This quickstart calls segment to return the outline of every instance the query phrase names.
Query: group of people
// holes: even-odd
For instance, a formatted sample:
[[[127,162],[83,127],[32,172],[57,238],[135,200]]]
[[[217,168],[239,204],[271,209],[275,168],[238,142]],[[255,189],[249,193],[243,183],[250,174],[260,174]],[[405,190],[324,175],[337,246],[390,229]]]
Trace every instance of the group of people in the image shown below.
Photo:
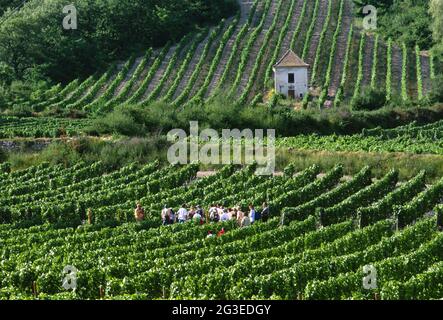
[[[161,217],[163,225],[168,225],[176,223],[184,223],[190,221],[192,221],[198,224],[224,222],[233,220],[237,222],[240,227],[245,227],[250,225],[259,220],[267,221],[269,217],[269,207],[267,203],[263,203],[261,211],[257,211],[251,203],[249,206],[249,211],[247,214],[238,207],[230,208],[226,208],[219,204],[212,204],[206,213],[200,206],[188,208],[184,203],[176,212],[165,204],[161,213]]]

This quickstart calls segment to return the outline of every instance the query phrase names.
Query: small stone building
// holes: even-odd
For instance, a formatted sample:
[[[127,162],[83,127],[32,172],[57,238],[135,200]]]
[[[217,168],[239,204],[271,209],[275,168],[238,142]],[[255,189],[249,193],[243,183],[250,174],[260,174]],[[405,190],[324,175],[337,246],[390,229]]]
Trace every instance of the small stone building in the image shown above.
[[[287,97],[293,99],[301,99],[308,93],[308,73],[309,65],[306,63],[291,50],[288,50],[282,58],[273,66],[275,81],[275,91],[286,96]]]

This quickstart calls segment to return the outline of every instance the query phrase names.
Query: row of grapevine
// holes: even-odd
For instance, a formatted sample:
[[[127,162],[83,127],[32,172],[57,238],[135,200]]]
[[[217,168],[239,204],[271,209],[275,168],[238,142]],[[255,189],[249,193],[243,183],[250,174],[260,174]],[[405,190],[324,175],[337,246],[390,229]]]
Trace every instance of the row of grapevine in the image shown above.
[[[402,206],[396,206],[394,209],[395,214],[398,219],[398,227],[401,228],[413,222],[418,219],[428,211],[432,210],[435,206],[441,202],[443,198],[443,179],[432,186],[419,194],[408,203]]]
[[[72,103],[66,106],[67,109],[77,109],[84,105],[85,109],[89,104],[91,102],[94,100],[98,93],[111,79],[116,69],[116,65],[115,64],[111,66],[111,68],[102,75],[87,91],[85,95],[84,95],[79,99]]]
[[[35,107],[38,110],[43,109],[48,106],[53,104],[61,100],[64,100],[68,95],[72,93],[75,88],[78,87],[79,83],[80,83],[79,79],[76,79],[72,81],[62,89],[62,90],[46,100],[42,101],[41,102],[36,104]]]
[[[408,64],[408,51],[405,43],[403,43],[402,46],[402,65],[401,84],[401,90],[402,100],[407,101],[409,97],[408,96],[407,84]]]
[[[373,60],[371,74],[371,85],[370,85],[372,89],[375,89],[377,84],[377,78],[378,58],[378,53],[380,40],[380,36],[378,33],[375,37],[374,49],[373,54]]]
[[[118,94],[118,95],[113,98],[107,102],[104,107],[106,109],[111,109],[115,106],[127,99],[131,91],[134,87],[139,78],[143,72],[154,53],[152,48],[149,48],[141,60],[136,69],[129,80]]]
[[[297,24],[291,39],[290,48],[291,50],[295,51],[295,44],[299,37],[302,26],[302,22],[303,22],[306,15],[306,11],[308,2],[308,0],[303,0],[303,6],[300,14],[298,20]]]
[[[256,81],[256,78],[262,65],[262,61],[264,57],[269,45],[269,41],[270,41],[277,26],[278,19],[282,8],[283,3],[284,2],[280,0],[277,8],[277,12],[267,32],[257,55],[256,56],[254,64],[248,76],[248,81],[238,101],[239,104],[244,104],[247,100],[251,90],[253,86]]]
[[[380,180],[369,186],[355,193],[351,196],[338,204],[328,208],[319,208],[320,220],[321,225],[328,225],[346,220],[346,219],[356,217],[356,213],[359,208],[364,207],[373,203],[394,189],[398,181],[398,171],[391,171]]]
[[[50,105],[46,108],[63,108],[68,105],[75,102],[76,101],[82,97],[95,82],[95,75],[92,75],[86,79],[81,83],[67,96],[64,99]]]
[[[228,92],[228,96],[232,96],[237,90],[241,80],[243,73],[247,66],[248,61],[250,52],[252,47],[256,41],[263,29],[267,15],[272,3],[272,0],[266,0],[259,25],[258,25],[250,35],[245,45],[242,50],[240,55],[240,59],[234,79],[232,83]]]
[[[431,267],[424,272],[416,274],[406,281],[391,280],[384,284],[380,294],[383,300],[435,300],[440,299],[443,295],[443,290],[439,287],[432,286],[436,283],[443,283],[443,262],[439,261],[431,266]]]
[[[345,4],[344,0],[341,0],[340,4],[339,13],[338,17],[337,24],[333,37],[330,54],[329,55],[328,67],[327,67],[325,79],[319,99],[319,106],[323,106],[326,100],[328,94],[328,90],[331,82],[331,75],[334,62],[339,38],[342,27],[344,4]]]
[[[386,86],[386,101],[390,101],[392,97],[392,53],[392,44],[393,46],[392,39],[391,39],[388,40],[387,53],[387,61]]]
[[[207,75],[201,87],[194,96],[188,103],[192,103],[203,99],[207,92],[212,79],[214,75],[222,57],[223,52],[227,43],[232,36],[237,26],[239,21],[238,15],[232,22],[226,30],[222,36],[214,58],[213,58]]]
[[[199,41],[203,40],[206,35],[207,30],[198,34],[195,40],[191,43],[190,47],[185,56],[174,80],[169,88],[166,92],[163,98],[163,101],[168,101],[172,99],[191,61],[194,56],[196,50],[198,45]],[[147,101],[153,100],[155,94],[155,90],[148,96]]]
[[[424,99],[423,98],[423,84],[422,69],[421,60],[420,49],[418,45],[415,48],[416,64],[417,78],[418,98],[420,100]]]
[[[317,19],[319,8],[320,1],[316,0],[314,7],[313,14],[312,12],[311,22],[309,26],[303,48],[302,54],[302,58],[304,61],[307,57],[308,51],[309,50],[312,37]]]
[[[199,76],[204,63],[213,43],[219,36],[224,26],[224,22],[218,26],[215,30],[211,31],[209,36],[198,61],[186,85],[176,98],[171,103],[174,107],[178,107],[187,100]]]
[[[191,39],[191,34],[182,38],[169,61],[168,60],[168,65],[162,76],[160,80],[155,87],[149,94],[144,101],[140,101],[139,105],[143,105],[151,103],[161,92],[165,84],[175,67],[180,55]],[[194,38],[191,42],[191,44],[187,52],[186,57],[183,61],[180,71],[183,72],[186,68],[195,51],[198,42],[202,40],[204,36],[203,32],[194,37]],[[178,82],[181,78],[181,73],[179,72],[176,77],[176,81],[171,87],[169,92],[174,92],[177,86],[178,86]]]
[[[443,146],[438,142],[429,139],[439,139],[442,134],[431,134],[416,138],[407,136],[390,139],[386,139],[377,137],[363,137],[361,134],[349,136],[325,136],[319,137],[315,135],[299,135],[295,137],[276,139],[276,146],[280,148],[296,148],[300,150],[331,151],[348,151],[357,152],[361,151],[368,152],[404,152],[418,154],[434,154],[443,155]]]
[[[324,207],[330,207],[344,200],[356,192],[368,186],[371,182],[371,173],[369,167],[365,167],[351,180],[344,183],[312,200],[297,207],[287,207],[282,210],[283,219],[285,223],[294,220],[303,220],[310,216],[315,214],[317,208]]]
[[[287,34],[289,30],[291,20],[293,16],[296,0],[291,0],[290,6],[288,10],[288,14],[285,21],[282,29],[281,29],[270,60],[268,64],[264,75],[263,88],[267,87],[269,82],[272,75],[272,68],[275,63],[278,59],[278,55],[280,51],[283,41]]]
[[[363,78],[363,70],[364,64],[363,66],[364,55],[364,51],[366,40],[366,34],[362,32],[361,36],[358,55],[358,66],[357,77],[354,90],[353,99],[356,99],[360,93],[361,89],[361,85]]]
[[[326,17],[321,31],[320,36],[316,50],[311,74],[310,83],[315,83],[315,81],[317,77],[318,66],[320,62],[320,56],[322,52],[324,40],[325,40],[326,34],[329,29],[329,24],[331,19],[332,11],[332,1],[330,0],[328,2],[328,7]]]
[[[23,137],[36,138],[45,137],[56,138],[62,136],[80,136],[84,129],[90,125],[91,121],[88,119],[68,119],[46,118],[10,118],[7,123],[0,125],[0,138],[10,138]]]
[[[251,9],[249,13],[247,22],[243,25],[235,39],[233,46],[225,67],[221,76],[215,88],[210,96],[207,100],[209,100],[217,94],[225,83],[227,79],[237,56],[238,51],[241,44],[248,31],[255,13],[258,4],[258,0],[255,0]]]
[[[414,271],[419,269],[417,263],[422,263],[422,267],[428,264],[420,258],[433,260],[439,257],[438,251],[436,250],[443,240],[442,234],[436,236],[435,229],[431,229],[435,221],[426,219],[425,221],[407,229],[396,235],[381,242],[377,247],[378,250],[371,250],[371,247],[367,250],[365,258],[357,259],[354,268],[344,268],[329,279],[321,281],[317,280],[308,284],[305,291],[305,298],[310,299],[329,299],[334,296],[342,298],[351,297],[357,298],[362,296],[364,289],[362,285],[363,267],[366,263],[371,263],[376,268],[378,283],[384,283],[388,280],[384,272],[388,272],[391,277],[401,276],[406,267],[413,267]],[[384,252],[380,250],[383,243],[391,240],[391,245],[386,244]],[[409,260],[411,264],[406,264],[404,260]],[[393,252],[391,248],[396,248],[399,250]],[[402,267],[395,262],[402,262]],[[370,294],[374,292],[369,291],[365,291]],[[401,238],[402,243],[398,243]]]
[[[349,69],[350,58],[351,52],[353,35],[354,35],[353,25],[351,25],[348,35],[346,50],[343,66],[342,75],[339,87],[334,100],[334,107],[339,107],[343,99],[344,93],[344,87],[347,81],[347,76]]]
[[[171,47],[171,43],[169,41],[163,48],[154,61],[152,65],[151,65],[147,74],[144,78],[140,84],[138,88],[133,94],[126,102],[129,104],[133,104],[140,100],[145,93],[152,79],[159,68],[160,67],[163,60],[166,56]]]
[[[374,223],[380,220],[391,218],[394,212],[394,205],[403,205],[405,201],[414,197],[425,188],[425,172],[422,172],[406,183],[385,196],[379,201],[368,207],[358,209],[357,214],[360,226],[363,227]]]
[[[122,68],[117,74],[110,84],[107,86],[105,90],[100,97],[84,107],[85,110],[90,110],[95,111],[97,110],[104,111],[105,104],[113,98],[116,92],[117,88],[127,76],[128,73],[133,65],[135,61],[135,57],[131,55],[131,58],[124,64]]]

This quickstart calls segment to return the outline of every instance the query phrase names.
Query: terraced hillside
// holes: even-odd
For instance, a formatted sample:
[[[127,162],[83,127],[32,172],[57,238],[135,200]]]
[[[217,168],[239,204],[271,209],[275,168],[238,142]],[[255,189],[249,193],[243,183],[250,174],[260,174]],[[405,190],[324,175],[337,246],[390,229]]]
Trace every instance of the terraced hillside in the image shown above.
[[[320,175],[317,165],[295,174],[293,166],[288,167],[283,176],[268,177],[256,176],[252,166],[238,170],[233,166],[224,167],[214,175],[195,179],[199,165],[159,168],[157,163],[149,163],[142,167],[132,165],[107,173],[101,162],[90,165],[79,163],[73,167],[66,168],[44,165],[10,173],[6,167],[1,166],[0,231],[0,299],[100,299],[140,298],[145,299],[209,298],[214,299],[282,298],[287,299],[397,299],[442,298],[443,254],[443,233],[437,229],[443,210],[438,206],[443,194],[443,180],[426,187],[424,171],[409,181],[399,184],[397,171],[391,171],[379,180],[372,179],[370,169],[366,167],[353,177],[344,179],[342,166],[338,165],[330,171]],[[183,202],[203,205],[206,209],[212,202],[223,201],[228,207],[237,204],[243,207],[250,202],[258,204],[266,200],[270,202],[271,218],[246,227],[239,227],[236,221],[199,224],[189,222],[161,227],[159,213],[164,202],[175,208]],[[63,270],[68,265],[76,268],[77,290],[67,290],[62,286]],[[366,289],[362,284],[366,264],[377,269],[377,289]],[[133,205],[139,199],[149,215],[144,222],[132,223]],[[86,208],[91,208],[90,222],[72,229],[87,218]],[[208,231],[219,232],[223,227],[226,234],[207,238]]]
[[[431,90],[431,79],[435,74],[435,65],[432,57],[419,49],[409,50],[394,42],[385,43],[376,35],[363,32],[353,25],[353,4],[351,0],[239,0],[241,9],[237,16],[221,22],[218,26],[185,37],[179,43],[167,45],[163,48],[155,50],[149,49],[144,57],[132,57],[126,62],[112,65],[105,74],[92,76],[84,81],[75,81],[64,88],[52,89],[52,98],[39,104],[38,108],[53,107],[85,109],[93,112],[110,110],[118,104],[129,103],[146,106],[155,101],[163,101],[179,107],[191,102],[209,100],[221,91],[242,103],[250,102],[259,94],[266,94],[273,86],[272,66],[290,48],[311,65],[309,75],[312,96],[317,96],[321,106],[328,100],[336,105],[359,94],[364,87],[386,88],[388,99],[398,94],[404,99],[421,99]]]

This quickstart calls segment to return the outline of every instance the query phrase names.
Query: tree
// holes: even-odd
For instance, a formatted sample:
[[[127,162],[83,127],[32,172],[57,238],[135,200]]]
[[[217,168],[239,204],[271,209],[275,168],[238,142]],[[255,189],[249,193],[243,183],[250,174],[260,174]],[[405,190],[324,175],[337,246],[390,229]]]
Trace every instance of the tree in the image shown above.
[[[432,28],[434,40],[436,44],[434,48],[437,53],[441,55],[443,54],[443,18],[442,20],[443,14],[443,1],[439,0],[431,0],[430,3],[429,13],[430,13],[433,19]]]

